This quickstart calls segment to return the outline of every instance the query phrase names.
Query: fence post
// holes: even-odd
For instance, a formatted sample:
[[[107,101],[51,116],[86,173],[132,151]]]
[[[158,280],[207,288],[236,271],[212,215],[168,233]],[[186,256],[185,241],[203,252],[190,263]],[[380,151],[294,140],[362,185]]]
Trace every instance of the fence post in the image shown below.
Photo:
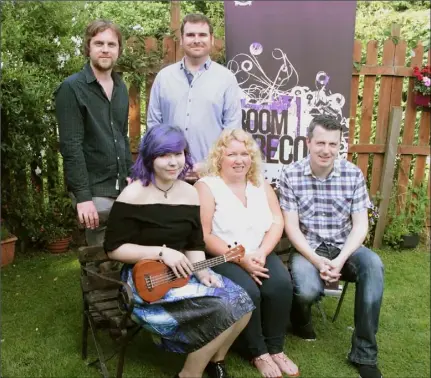
[[[174,62],[178,61],[181,59],[180,44],[180,36],[181,38],[180,31],[180,4],[178,0],[171,0],[170,15],[170,29],[175,35],[175,60]]]
[[[140,103],[141,105],[140,96],[140,86],[132,81],[129,88],[129,135],[130,145],[133,161],[135,161],[137,156],[138,150],[138,145],[139,139],[141,132],[141,119]]]
[[[386,143],[383,168],[383,173],[380,184],[382,199],[379,208],[379,218],[376,227],[373,243],[373,248],[377,249],[381,247],[382,243],[383,235],[387,220],[387,215],[393,183],[395,168],[395,164],[398,146],[398,140],[400,132],[402,117],[402,108],[399,106],[393,106],[391,110],[390,117],[387,143]]]

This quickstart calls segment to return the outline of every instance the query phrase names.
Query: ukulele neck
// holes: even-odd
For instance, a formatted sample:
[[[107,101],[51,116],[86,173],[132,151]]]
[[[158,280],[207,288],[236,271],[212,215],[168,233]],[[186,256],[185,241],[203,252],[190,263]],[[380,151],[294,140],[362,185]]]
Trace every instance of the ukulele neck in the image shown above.
[[[193,270],[191,271],[195,272],[208,268],[216,266],[221,264],[227,261],[224,255],[220,256],[206,260],[194,263],[193,266]]]

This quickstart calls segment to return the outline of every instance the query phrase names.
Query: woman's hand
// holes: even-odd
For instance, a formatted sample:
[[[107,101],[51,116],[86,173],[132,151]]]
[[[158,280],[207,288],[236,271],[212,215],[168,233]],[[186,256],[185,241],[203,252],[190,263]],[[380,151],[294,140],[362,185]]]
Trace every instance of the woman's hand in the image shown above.
[[[193,265],[186,256],[182,253],[176,250],[169,248],[163,248],[162,260],[167,266],[171,268],[174,273],[178,278],[182,278],[182,277],[186,278],[192,274],[193,269]]]
[[[256,250],[249,254],[248,255],[255,263],[260,265],[260,266],[264,267],[266,263],[266,254],[259,249]]]
[[[268,269],[256,262],[256,257],[252,256],[254,254],[248,254],[243,257],[240,262],[240,266],[249,273],[254,280],[258,285],[262,285],[261,278],[269,278],[269,277],[268,273],[267,275]]]
[[[208,269],[205,269],[194,273],[196,274],[195,275],[200,282],[204,285],[208,287],[222,287],[221,283],[216,275]]]

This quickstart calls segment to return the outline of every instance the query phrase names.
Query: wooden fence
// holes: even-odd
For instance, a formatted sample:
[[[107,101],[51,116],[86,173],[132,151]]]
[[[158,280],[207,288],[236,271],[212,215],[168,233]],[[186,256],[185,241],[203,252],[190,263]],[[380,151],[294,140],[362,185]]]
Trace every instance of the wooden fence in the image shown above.
[[[413,79],[413,66],[422,66],[424,58],[424,50],[420,41],[415,49],[410,64],[406,65],[407,43],[400,38],[400,28],[394,25],[391,37],[384,42],[381,64],[378,64],[379,48],[377,41],[369,41],[366,45],[366,63],[358,70],[352,66],[348,160],[355,162],[362,171],[367,181],[371,197],[379,192],[382,197],[389,197],[395,184],[399,200],[399,206],[403,207],[404,197],[410,185],[418,185],[427,180],[428,194],[430,198],[430,185],[426,173],[426,161],[430,154],[430,111],[419,111],[414,104]],[[141,89],[132,85],[129,90],[129,131],[133,154],[137,154],[137,144],[141,135],[141,102],[140,97]],[[183,54],[177,37],[165,37],[162,44],[164,60],[159,70],[164,66],[179,61]],[[390,125],[391,111],[395,108],[402,112],[400,117],[393,117],[394,122],[400,122],[399,137],[392,135],[394,146],[388,144],[388,130],[395,125]],[[389,157],[400,159],[396,176],[384,173],[385,159]],[[360,62],[362,54],[362,43],[358,40],[354,40],[353,61]],[[149,74],[145,79],[145,99],[147,104],[155,74]],[[212,55],[216,59],[224,50],[224,40],[216,40]],[[157,44],[155,38],[146,38],[145,45],[147,50],[156,49]],[[379,229],[383,230],[386,220],[386,208],[381,208]],[[395,148],[395,154],[388,155],[389,151]],[[430,52],[428,51],[427,59],[430,64]],[[363,91],[359,90],[363,80]],[[177,22],[173,16],[173,23]],[[428,218],[428,228],[430,223]]]

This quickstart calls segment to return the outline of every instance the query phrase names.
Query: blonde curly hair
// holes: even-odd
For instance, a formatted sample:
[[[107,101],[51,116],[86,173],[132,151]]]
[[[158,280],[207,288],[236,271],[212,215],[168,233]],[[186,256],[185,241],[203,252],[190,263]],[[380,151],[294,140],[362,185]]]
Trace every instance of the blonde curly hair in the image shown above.
[[[233,139],[245,144],[246,149],[250,156],[251,160],[251,166],[245,178],[255,186],[259,187],[261,184],[261,177],[262,155],[259,147],[253,138],[250,134],[241,129],[232,129],[228,128],[223,130],[219,137],[210,150],[206,163],[206,168],[202,176],[220,176],[221,167],[221,163],[225,150]]]

